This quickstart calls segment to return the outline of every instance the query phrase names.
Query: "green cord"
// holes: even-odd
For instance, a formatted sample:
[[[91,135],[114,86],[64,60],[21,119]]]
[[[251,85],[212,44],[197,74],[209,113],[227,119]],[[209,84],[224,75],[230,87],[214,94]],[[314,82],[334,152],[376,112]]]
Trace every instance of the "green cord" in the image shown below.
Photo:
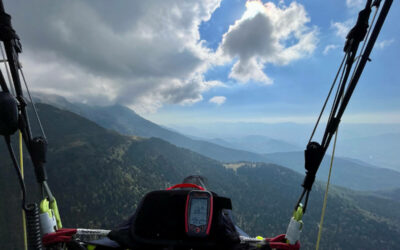
[[[331,173],[333,165],[334,156],[335,152],[337,138],[338,132],[338,128],[335,135],[335,138],[332,153],[330,165],[329,173],[327,182],[326,187],[324,198],[323,206],[319,226],[318,236],[316,246],[316,250],[320,249],[319,248],[322,231],[324,218],[326,209],[328,192],[330,183]]]

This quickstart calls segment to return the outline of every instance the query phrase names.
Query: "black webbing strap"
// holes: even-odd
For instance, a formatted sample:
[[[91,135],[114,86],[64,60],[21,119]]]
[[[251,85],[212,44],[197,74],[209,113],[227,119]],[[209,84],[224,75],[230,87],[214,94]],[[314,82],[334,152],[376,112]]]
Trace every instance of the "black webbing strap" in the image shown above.
[[[19,39],[19,38],[15,31],[12,27],[11,22],[11,16],[3,11],[0,10],[0,40],[5,41],[9,41],[13,39]]]

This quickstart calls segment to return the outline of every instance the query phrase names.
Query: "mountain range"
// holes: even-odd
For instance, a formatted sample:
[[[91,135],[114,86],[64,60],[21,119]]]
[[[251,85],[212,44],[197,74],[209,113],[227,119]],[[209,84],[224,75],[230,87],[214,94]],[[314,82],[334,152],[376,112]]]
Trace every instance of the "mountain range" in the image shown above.
[[[397,151],[400,147],[400,125],[395,123],[344,123],[340,125],[337,150],[336,156],[351,158],[355,158],[376,166],[385,168],[389,168],[400,171],[400,158]],[[244,137],[248,135],[253,135],[264,136],[273,139],[286,142],[304,149],[307,143],[314,124],[280,123],[263,123],[241,122],[219,122],[206,124],[187,126],[179,124],[174,124],[172,120],[168,127],[173,128],[174,130],[187,135],[193,135],[204,138],[218,138],[226,140],[232,137]],[[314,140],[320,140],[322,131],[321,128],[324,128],[325,124],[321,123]],[[298,151],[296,150],[286,150],[289,151]],[[262,152],[265,153],[273,153],[271,152]]]
[[[162,189],[179,182],[187,175],[198,174],[205,176],[208,180],[208,187],[219,194],[232,198],[235,219],[238,225],[251,235],[273,236],[285,232],[293,207],[301,190],[300,185],[304,176],[289,169],[274,164],[241,162],[235,168],[186,149],[177,147],[161,139],[124,136],[114,131],[106,129],[76,114],[47,105],[39,104],[38,108],[49,142],[47,167],[50,185],[57,198],[64,226],[69,227],[111,228],[132,214],[141,198],[146,192],[157,189]],[[386,195],[356,192],[344,188],[332,187],[328,199],[327,215],[323,232],[322,249],[377,249],[381,248],[394,249],[399,245],[400,221],[400,202]],[[0,149],[0,158],[5,159],[0,170],[0,229],[0,240],[4,249],[21,249],[22,239],[21,235],[20,200],[16,177],[2,143]],[[324,190],[323,185],[317,182],[312,191],[307,212],[303,218],[305,224],[301,238],[303,250],[314,248]],[[32,167],[25,158],[26,179],[30,201],[39,194],[35,188]]]
[[[105,106],[93,106],[77,103],[71,103],[62,97],[51,95],[41,95],[35,98],[39,101],[53,105],[57,107],[71,111],[80,115],[106,128],[114,130],[126,135],[132,135],[149,138],[153,137],[160,138],[173,144],[179,147],[186,148],[203,155],[223,162],[242,161],[264,161],[264,156],[251,152],[229,148],[205,141],[192,139],[176,132],[169,130],[143,118],[130,109],[121,105]]]
[[[294,152],[277,152],[275,151],[300,150],[296,145],[267,137],[258,136],[254,136],[231,138],[230,142],[219,139],[211,142],[199,139],[193,139],[165,128],[143,118],[130,109],[121,105],[105,106],[92,106],[84,104],[71,103],[62,97],[49,95],[38,95],[37,100],[48,103],[63,109],[71,111],[99,124],[104,127],[126,135],[132,135],[149,138],[154,137],[162,139],[171,143],[179,147],[185,148],[221,162],[231,162],[246,161],[272,163],[287,167],[304,175],[304,161],[303,152],[298,151]],[[335,157],[335,163],[333,184],[358,190],[378,190],[385,189],[400,188],[400,172],[376,167],[370,164],[366,164],[360,161]],[[325,181],[327,176],[330,157],[331,156],[327,155],[321,166],[317,177],[321,180]],[[264,150],[277,153],[264,154],[256,153],[265,151]],[[247,151],[242,149],[253,150]]]

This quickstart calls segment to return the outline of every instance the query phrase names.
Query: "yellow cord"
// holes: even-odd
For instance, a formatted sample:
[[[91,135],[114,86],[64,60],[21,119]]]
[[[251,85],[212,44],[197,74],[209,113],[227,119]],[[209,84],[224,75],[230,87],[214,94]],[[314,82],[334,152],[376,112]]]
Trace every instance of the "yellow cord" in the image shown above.
[[[20,164],[20,169],[22,177],[23,179],[24,177],[23,158],[23,149],[22,138],[22,134],[23,133],[19,132],[19,146]],[[22,208],[22,219],[23,225],[24,243],[24,249],[26,250],[28,249],[27,238],[27,232],[26,223],[25,212]]]
[[[316,246],[316,250],[320,249],[319,248],[322,231],[324,218],[325,214],[325,208],[326,210],[328,192],[330,183],[331,173],[333,165],[334,156],[335,152],[337,138],[338,132],[338,128],[335,135],[335,137],[331,159],[330,166],[326,188],[325,192],[324,199],[319,226],[318,236]]]

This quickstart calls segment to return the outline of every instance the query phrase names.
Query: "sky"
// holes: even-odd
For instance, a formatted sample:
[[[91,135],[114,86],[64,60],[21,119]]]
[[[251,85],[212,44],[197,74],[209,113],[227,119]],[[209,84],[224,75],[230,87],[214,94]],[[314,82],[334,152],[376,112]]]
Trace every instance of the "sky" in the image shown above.
[[[121,0],[117,1],[49,0],[24,1],[20,0],[4,0],[6,11],[12,15],[12,22],[21,39],[23,51],[20,59],[29,84],[33,91],[64,96],[71,101],[99,105],[121,104],[127,106],[146,118],[160,124],[184,124],[191,125],[215,122],[286,122],[311,123],[315,121],[343,56],[342,50],[347,32],[355,23],[358,12],[365,2],[361,0],[254,1],[236,0],[159,0],[143,1]],[[400,5],[395,1],[367,65],[343,119],[347,123],[400,123],[400,77],[398,73],[400,52],[400,32],[397,23],[400,18]]]

